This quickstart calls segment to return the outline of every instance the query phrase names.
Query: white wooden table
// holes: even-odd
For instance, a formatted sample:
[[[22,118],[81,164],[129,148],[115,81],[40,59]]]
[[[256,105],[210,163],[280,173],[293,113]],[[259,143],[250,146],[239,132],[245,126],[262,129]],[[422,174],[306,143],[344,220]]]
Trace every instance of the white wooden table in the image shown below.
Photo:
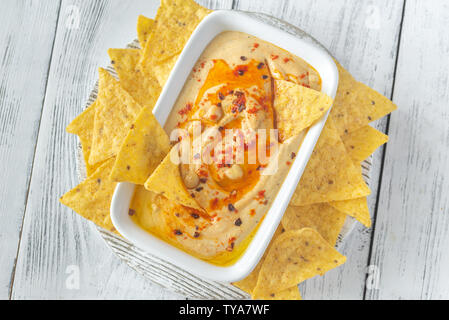
[[[0,5],[0,188],[0,299],[185,299],[144,279],[113,255],[92,225],[59,204],[58,197],[77,184],[75,152],[77,138],[64,132],[67,124],[80,112],[97,77],[96,68],[108,64],[107,47],[122,47],[135,38],[135,26],[138,13],[153,17],[159,4],[157,0],[1,0]],[[357,78],[394,100],[400,108],[391,117],[377,122],[375,126],[390,135],[389,145],[375,153],[371,185],[373,193],[369,200],[374,222],[373,229],[367,230],[360,226],[348,237],[342,249],[349,259],[344,266],[321,277],[312,279],[300,286],[304,299],[449,299],[449,31],[449,1],[445,0],[289,0],[238,0],[198,1],[211,9],[224,8],[263,12],[285,20],[303,29],[322,42],[341,63]],[[79,275],[79,284],[73,281]]]

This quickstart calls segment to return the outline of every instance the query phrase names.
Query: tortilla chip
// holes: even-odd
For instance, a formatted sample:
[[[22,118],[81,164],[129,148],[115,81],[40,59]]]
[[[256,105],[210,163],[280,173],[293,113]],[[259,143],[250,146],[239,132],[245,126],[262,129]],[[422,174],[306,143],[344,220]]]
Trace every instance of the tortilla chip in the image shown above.
[[[339,211],[343,213],[353,217],[361,223],[368,228],[371,227],[371,220],[367,200],[366,196],[361,198],[341,201],[330,202],[330,205]]]
[[[124,141],[118,154],[111,176],[112,180],[120,182],[124,181],[143,185],[150,175],[162,161],[170,149],[170,142],[169,138],[154,116],[150,108],[143,108]]]
[[[116,155],[118,152],[123,141],[141,109],[141,107],[120,85],[106,70],[100,68],[99,72],[100,74],[98,100],[99,104],[96,109],[94,125],[94,130],[92,140],[92,147],[89,159],[89,164],[92,165]]]
[[[320,204],[316,204],[307,206],[294,206],[290,205],[285,212],[281,222],[286,231],[293,230],[299,230],[305,228],[311,228],[317,231],[330,245],[335,246],[336,243],[341,230],[346,220],[346,214],[339,211],[327,203]]]
[[[274,293],[264,300],[302,300],[302,298],[300,294],[298,286],[294,286],[292,287],[284,290],[277,293]],[[252,299],[258,300],[260,298],[256,296],[252,296]]]
[[[283,226],[278,226],[264,254],[260,260],[258,264],[249,275],[245,278],[239,281],[232,283],[235,286],[251,295],[257,283],[258,277],[259,277],[259,273],[266,256],[275,240],[277,239],[279,235],[283,233],[285,230],[281,227]]]
[[[60,198],[61,203],[69,207],[83,217],[93,222],[97,225],[110,231],[115,231],[109,218],[110,212],[110,206],[112,198],[116,185],[109,177],[115,160],[116,159],[112,158],[108,160],[101,166],[89,177],[76,187]]]
[[[330,115],[333,120],[340,135],[352,132],[360,128],[365,126],[370,122],[378,119],[388,114],[397,109],[397,106],[390,100],[374,90],[363,84],[355,80],[350,73],[343,68],[338,62],[336,62],[339,72],[339,84],[333,107]]]
[[[157,13],[154,29],[151,37],[147,42],[142,58],[141,63],[144,68],[150,68],[157,63],[163,61],[180,53],[196,27],[205,16],[212,11],[199,5],[192,0],[161,0],[161,5]]]
[[[387,142],[388,142],[388,136],[377,130],[368,125],[357,130],[342,136],[342,140],[349,154],[355,163],[360,163],[374,153],[375,150]]]
[[[95,113],[98,103],[99,102],[95,101],[79,115],[67,126],[66,131],[70,133],[78,135],[81,144],[86,171],[86,176],[90,176],[94,172],[104,163],[103,161],[91,166],[88,162],[91,150],[92,138],[94,127],[94,123]]]
[[[158,63],[153,66],[152,72],[157,80],[158,80],[160,86],[163,87],[171,72],[179,56],[179,54],[168,59],[163,62]]]
[[[319,203],[352,199],[363,197],[370,194],[370,190],[364,181],[360,170],[355,167],[344,146],[333,124],[331,119],[328,119],[297,188],[292,198],[291,204],[297,206],[301,206]]]
[[[317,275],[323,275],[328,271],[342,264],[346,261],[346,257],[340,254],[319,235],[315,230],[308,228],[292,231],[286,231],[275,240],[262,266],[257,283],[253,293],[253,298],[258,299],[266,299],[273,296],[272,294],[292,287],[304,281]]]
[[[113,65],[119,77],[121,86],[143,107],[153,108],[158,98],[161,91],[161,88],[158,81],[150,74],[144,72],[139,65],[141,50],[135,49],[109,49],[108,52]]]
[[[142,15],[139,15],[137,25],[137,34],[139,42],[141,48],[145,48],[147,40],[150,38],[154,25],[155,21]]]
[[[325,94],[285,80],[275,80],[275,89],[274,108],[276,115],[281,142],[291,137],[299,134],[306,128],[310,126],[316,121],[322,117],[332,104],[333,99]]]
[[[182,180],[179,167],[178,165],[172,162],[169,153],[144,184],[147,190],[160,194],[171,200],[184,206],[194,208],[203,211],[203,210],[188,192]]]

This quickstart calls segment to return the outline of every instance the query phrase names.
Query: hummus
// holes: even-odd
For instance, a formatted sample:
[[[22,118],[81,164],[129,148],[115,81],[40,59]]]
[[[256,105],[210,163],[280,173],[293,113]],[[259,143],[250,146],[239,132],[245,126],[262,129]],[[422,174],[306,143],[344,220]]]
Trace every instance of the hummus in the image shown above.
[[[162,196],[153,194],[145,200],[139,193],[149,192],[138,186],[131,207],[134,220],[146,230],[194,255],[217,264],[231,263],[243,252],[255,231],[269,209],[291,166],[304,136],[305,132],[293,137],[280,137],[270,134],[278,126],[273,106],[273,80],[287,80],[320,91],[321,81],[319,74],[302,59],[274,45],[244,33],[230,31],[219,34],[206,48],[191,72],[164,127],[169,136],[175,129],[183,129],[184,134],[179,136],[177,147],[180,154],[187,154],[187,160],[179,165],[184,187],[204,211],[198,210],[169,201]],[[267,157],[250,160],[250,153],[256,149]],[[267,137],[262,138],[258,133],[261,128],[267,130]],[[222,146],[219,153],[216,148],[218,143]]]

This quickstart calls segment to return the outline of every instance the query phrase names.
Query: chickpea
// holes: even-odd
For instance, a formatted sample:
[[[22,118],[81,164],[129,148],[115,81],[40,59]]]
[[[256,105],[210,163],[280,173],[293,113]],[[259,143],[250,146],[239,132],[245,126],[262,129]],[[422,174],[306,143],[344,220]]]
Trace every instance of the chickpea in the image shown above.
[[[193,189],[197,187],[199,185],[200,181],[199,177],[194,170],[191,170],[189,165],[181,165],[181,175],[183,179],[185,186],[189,189]]]

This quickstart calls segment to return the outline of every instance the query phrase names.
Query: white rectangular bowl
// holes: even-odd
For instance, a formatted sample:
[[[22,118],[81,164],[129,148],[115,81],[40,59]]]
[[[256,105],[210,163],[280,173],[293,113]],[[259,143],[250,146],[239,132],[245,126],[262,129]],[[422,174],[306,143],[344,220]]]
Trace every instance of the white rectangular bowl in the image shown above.
[[[128,213],[135,186],[129,183],[119,183],[115,191],[111,205],[111,217],[114,225],[120,234],[137,246],[188,271],[201,277],[217,281],[232,282],[240,280],[247,276],[254,268],[262,256],[280,222],[299,181],[323,128],[329,112],[322,119],[311,127],[305,137],[294,162],[274,201],[249,246],[240,258],[233,264],[229,266],[219,266],[211,264],[186,253],[152,235],[133,222]],[[220,33],[226,31],[240,31],[254,36],[278,46],[303,59],[317,70],[322,79],[322,92],[335,99],[338,83],[338,70],[331,56],[322,49],[308,41],[303,40],[241,12],[221,10],[212,13],[203,20],[193,33],[181,54],[168,79],[155,106],[153,113],[161,125],[165,123],[176,100],[197,60],[209,43]]]

